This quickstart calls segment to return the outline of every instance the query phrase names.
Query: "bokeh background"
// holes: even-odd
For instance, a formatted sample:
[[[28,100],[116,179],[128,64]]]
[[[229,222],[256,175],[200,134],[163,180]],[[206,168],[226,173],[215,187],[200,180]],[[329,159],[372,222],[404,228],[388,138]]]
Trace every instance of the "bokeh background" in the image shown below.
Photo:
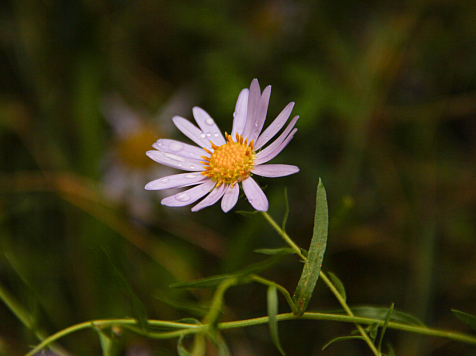
[[[451,314],[451,307],[476,315],[476,37],[476,3],[462,0],[380,1],[323,1],[109,0],[8,0],[0,2],[0,287],[22,307],[32,328],[28,330],[4,303],[0,303],[0,356],[22,355],[38,340],[35,334],[47,335],[84,320],[132,317],[130,290],[144,303],[148,318],[167,320],[201,316],[211,298],[212,290],[183,291],[168,288],[171,283],[233,271],[264,258],[251,250],[284,244],[259,214],[247,218],[232,211],[225,215],[217,205],[193,214],[187,208],[173,209],[160,206],[163,193],[142,190],[146,182],[173,172],[149,160],[144,153],[161,137],[185,139],[170,123],[174,114],[190,118],[192,106],[198,105],[208,111],[223,130],[230,132],[235,101],[240,91],[256,77],[262,86],[273,85],[267,123],[290,101],[296,102],[293,114],[301,117],[295,139],[274,162],[298,164],[302,171],[287,178],[259,180],[270,200],[270,214],[280,221],[284,212],[284,190],[286,186],[290,208],[287,232],[305,249],[311,238],[317,181],[321,177],[327,189],[330,213],[330,234],[323,268],[338,275],[346,287],[349,305],[395,306],[434,327],[471,332]],[[289,355],[365,355],[370,353],[360,341],[338,342],[321,353],[321,348],[332,338],[349,334],[353,326],[330,322],[280,322],[281,343]],[[476,348],[450,341],[390,331],[386,334],[398,355],[476,355]],[[227,291],[224,320],[236,320],[266,315],[266,287],[250,283]],[[234,355],[277,355],[266,326],[227,331],[224,335]],[[117,337],[119,355],[176,355],[176,341],[153,341],[124,333]],[[101,355],[98,333],[88,330],[67,336],[58,343],[72,355]],[[296,258],[289,257],[263,275],[294,291],[302,267]],[[323,283],[319,283],[309,309],[322,311],[338,309],[338,304]],[[252,210],[243,197],[235,210]],[[288,312],[287,304],[281,299],[280,312]]]

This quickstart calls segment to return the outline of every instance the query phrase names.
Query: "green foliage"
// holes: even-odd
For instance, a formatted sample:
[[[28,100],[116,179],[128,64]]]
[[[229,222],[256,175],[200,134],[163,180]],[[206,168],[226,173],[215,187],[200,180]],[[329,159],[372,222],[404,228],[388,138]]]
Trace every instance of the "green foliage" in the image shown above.
[[[281,345],[278,332],[278,323],[276,317],[278,313],[278,297],[277,290],[275,286],[269,286],[267,293],[267,307],[269,319],[269,328],[272,339],[274,344],[281,354],[286,355]]]
[[[365,306],[358,307],[352,307],[351,309],[355,316],[363,317],[385,321],[389,314],[389,309],[381,307]],[[407,313],[402,312],[392,309],[392,313],[390,315],[390,321],[400,323],[406,325],[411,325],[425,327],[424,323],[415,317]]]
[[[346,292],[343,284],[338,277],[334,274],[330,272],[328,272],[328,274],[333,284],[336,288],[339,293],[343,299],[345,302],[346,300]]]
[[[476,332],[476,316],[460,311],[453,309],[452,311],[455,316],[462,322],[467,325],[470,326],[473,331]]]
[[[155,327],[146,322],[157,319],[178,320],[190,315],[201,320],[208,314],[212,290],[168,290],[169,284],[197,280],[213,288],[238,275],[242,284],[261,274],[281,292],[296,285],[302,266],[296,255],[312,258],[306,250],[313,227],[315,183],[319,175],[326,183],[330,209],[329,231],[331,235],[324,264],[345,282],[345,288],[333,273],[328,278],[343,299],[386,306],[394,299],[402,312],[377,307],[351,308],[357,317],[370,317],[370,324],[379,322],[376,347],[387,353],[384,328],[411,326],[423,334],[435,331],[419,322],[424,319],[445,329],[450,307],[474,312],[474,259],[476,223],[474,184],[476,148],[474,130],[476,110],[476,7],[469,1],[378,2],[293,1],[45,1],[0,1],[0,346],[1,356],[19,356],[65,327],[92,320],[124,317],[123,353],[128,354],[144,335],[154,336],[184,332],[179,353],[198,352],[208,337],[220,351],[222,332],[232,347],[244,345],[257,355],[269,342],[252,331],[240,334],[220,330],[202,334],[193,348],[193,328]],[[252,211],[247,219],[235,213],[223,214],[218,205],[192,215],[187,209],[164,209],[159,200],[169,192],[143,192],[144,183],[169,174],[143,154],[159,138],[183,139],[181,133],[170,124],[174,114],[193,120],[192,106],[205,108],[224,131],[230,131],[236,96],[255,77],[273,89],[265,127],[289,101],[297,102],[292,115],[300,115],[296,137],[273,163],[298,164],[300,173],[278,179],[256,177],[260,185],[268,184],[270,211],[298,245],[295,255],[281,260],[269,268],[232,272],[257,260],[252,251],[266,245],[259,253],[269,257],[291,251],[279,248],[276,234]],[[278,315],[283,345],[293,344],[293,354],[307,355],[341,332],[341,323],[316,320],[315,325],[282,332],[287,314]],[[266,300],[249,285],[237,297],[231,290],[224,309],[233,321],[265,316]],[[103,324],[99,338],[95,331],[71,333],[57,342],[63,347],[57,354],[90,355],[115,338]],[[410,344],[414,355],[454,356],[460,351],[432,336],[408,340],[405,331],[399,331],[394,350]],[[306,300],[319,297],[318,306],[339,307],[321,278]],[[175,344],[155,340],[144,346],[166,356],[177,354]],[[474,315],[456,311],[455,316],[475,331]],[[237,210],[251,210],[242,193]],[[105,247],[115,266],[111,265],[97,246]],[[109,97],[119,97],[122,104],[109,105]],[[357,356],[357,348],[348,350],[347,356]]]
[[[328,215],[326,192],[321,180],[319,182],[316,197],[316,207],[314,221],[314,229],[310,247],[304,267],[299,281],[294,294],[293,300],[297,307],[300,315],[304,313],[311,298],[316,284],[318,280],[327,243]]]

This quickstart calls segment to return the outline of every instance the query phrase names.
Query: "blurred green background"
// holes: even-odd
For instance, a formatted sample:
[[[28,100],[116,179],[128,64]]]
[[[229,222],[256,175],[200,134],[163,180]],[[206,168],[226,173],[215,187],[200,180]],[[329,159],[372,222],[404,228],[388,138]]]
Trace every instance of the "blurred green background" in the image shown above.
[[[46,335],[90,319],[132,317],[131,299],[121,277],[145,304],[147,318],[169,320],[200,316],[211,297],[212,290],[182,291],[168,289],[171,283],[233,271],[263,258],[251,250],[284,244],[259,214],[247,218],[233,212],[224,215],[218,204],[197,213],[160,206],[160,199],[170,193],[143,191],[146,182],[174,172],[148,159],[144,153],[160,137],[185,138],[170,122],[175,114],[191,119],[191,107],[199,105],[212,115],[223,131],[230,132],[236,96],[256,77],[262,86],[273,85],[267,123],[290,101],[297,102],[292,115],[300,115],[299,130],[288,148],[274,161],[299,165],[301,172],[287,178],[259,180],[270,200],[270,214],[280,221],[284,211],[284,187],[288,193],[291,210],[286,231],[305,249],[311,238],[317,181],[321,176],[327,190],[330,213],[330,234],[323,269],[337,274],[346,286],[349,305],[391,306],[414,315],[434,327],[470,332],[452,316],[451,307],[476,315],[476,21],[476,3],[462,0],[406,1],[212,1],[7,0],[0,2],[0,285],[24,308],[32,325]],[[350,340],[319,351],[331,338],[349,334],[353,326],[330,322],[280,322],[281,343],[289,355],[369,355],[363,342]],[[476,355],[474,346],[391,331],[386,334],[398,355]],[[266,315],[266,288],[255,283],[228,290],[224,320],[236,320]],[[0,303],[0,356],[22,355],[38,341],[33,331],[27,330],[4,303]],[[224,333],[234,355],[277,355],[265,324]],[[120,355],[176,355],[176,341],[151,341],[124,333],[118,339]],[[73,355],[100,355],[98,335],[89,329],[63,338],[59,344]],[[263,275],[294,291],[302,266],[296,258],[290,257]],[[309,310],[333,310],[339,306],[327,288],[319,282]],[[243,197],[234,210],[252,210]],[[281,299],[280,312],[289,312],[286,303]]]

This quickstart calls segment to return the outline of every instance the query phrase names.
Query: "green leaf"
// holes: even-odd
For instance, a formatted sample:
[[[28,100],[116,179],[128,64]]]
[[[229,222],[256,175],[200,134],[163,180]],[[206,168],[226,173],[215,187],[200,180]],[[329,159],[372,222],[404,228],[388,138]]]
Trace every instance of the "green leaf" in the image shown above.
[[[388,313],[388,308],[382,307],[363,306],[359,307],[355,307],[351,309],[355,316],[369,318],[373,319],[386,320]],[[409,314],[393,310],[389,321],[407,325],[421,326],[425,327],[424,323],[423,323],[415,317]]]
[[[181,335],[178,340],[177,343],[177,352],[179,356],[192,356],[190,352],[187,351],[183,345],[183,340],[185,336],[183,335]]]
[[[319,276],[327,243],[328,223],[328,209],[325,189],[320,178],[316,196],[316,207],[314,223],[314,229],[310,247],[306,261],[294,295],[293,300],[297,307],[300,315],[304,313],[310,300]]]
[[[381,347],[383,339],[385,333],[391,318],[393,314],[394,307],[394,303],[393,302],[387,313],[384,324],[382,328],[382,331],[380,335],[378,346],[378,351],[381,352]]]
[[[272,285],[268,287],[267,298],[267,305],[269,320],[269,328],[272,339],[274,344],[279,351],[283,356],[286,355],[280,343],[278,331],[277,315],[278,313],[278,297],[277,290],[276,286]]]
[[[342,337],[338,337],[332,340],[323,347],[322,350],[323,351],[330,345],[334,343],[339,341],[352,340],[359,339],[363,340],[365,339],[361,336],[346,336]]]
[[[373,340],[375,340],[376,337],[378,332],[378,324],[376,321],[369,326],[368,331],[369,337]]]
[[[388,351],[386,355],[387,356],[396,356],[395,350],[393,348],[391,344],[388,344],[387,347],[388,347]]]
[[[211,338],[212,342],[217,346],[218,350],[218,355],[221,356],[231,356],[231,352],[225,340],[221,334],[217,332],[213,338]]]
[[[229,274],[225,274],[223,275],[219,275],[208,277],[201,279],[189,282],[183,282],[175,283],[170,285],[170,288],[205,288],[214,287],[220,284],[224,281],[232,277],[234,275]]]
[[[388,308],[382,307],[364,306],[359,307],[355,307],[351,308],[351,309],[355,316],[360,317],[385,321],[388,314]],[[409,325],[425,327],[427,326],[415,317],[409,314],[394,310],[393,310],[390,321],[406,325]],[[335,314],[347,314],[344,310],[334,311]]]
[[[135,293],[130,285],[127,280],[118,268],[116,267],[108,253],[103,249],[104,253],[105,253],[112,268],[117,281],[123,292],[125,294],[128,296],[131,306],[132,311],[132,315],[137,322],[140,327],[144,332],[148,332],[148,323],[146,314],[146,310],[145,306],[140,299]]]
[[[285,212],[283,217],[281,229],[284,231],[285,231],[285,228],[286,224],[289,214],[289,206],[287,194],[287,190],[285,187],[284,192],[285,208]]]
[[[245,217],[250,217],[259,212],[256,210],[252,211],[235,211],[235,213],[239,214]]]
[[[266,255],[285,255],[297,253],[291,248],[289,248],[283,247],[285,248],[277,248],[261,249],[257,249],[252,252],[254,252]]]
[[[114,339],[114,337],[111,332],[108,333],[104,330],[100,328],[93,324],[93,328],[95,329],[98,334],[102,351],[102,355],[105,356],[114,356],[118,355],[119,351],[119,348],[117,343]]]
[[[337,276],[331,272],[327,272],[327,273],[338,292],[344,300],[345,302],[346,300],[346,292],[343,284]]]
[[[460,311],[453,309],[452,311],[457,318],[462,322],[467,325],[471,327],[472,330],[476,332],[476,317],[470,314]]]
[[[207,313],[207,308],[200,305],[198,305],[194,302],[187,301],[182,298],[178,296],[172,296],[168,297],[162,296],[155,296],[155,298],[166,304],[176,310],[184,311],[195,316],[202,317]]]

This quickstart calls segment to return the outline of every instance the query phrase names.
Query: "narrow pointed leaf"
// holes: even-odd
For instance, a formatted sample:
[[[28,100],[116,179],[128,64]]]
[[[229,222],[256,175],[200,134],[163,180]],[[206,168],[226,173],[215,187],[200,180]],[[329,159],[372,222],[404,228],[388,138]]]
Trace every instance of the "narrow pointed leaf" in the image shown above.
[[[328,274],[332,282],[343,299],[346,301],[346,292],[343,284],[337,276],[331,272],[328,272]]]
[[[388,313],[388,308],[381,307],[365,306],[355,307],[351,308],[351,309],[355,316],[360,317],[385,321],[386,317]],[[402,324],[415,326],[426,327],[426,325],[415,317],[409,314],[394,310],[393,310],[390,321]],[[340,310],[333,313],[340,314],[346,314],[345,310]]]
[[[322,351],[323,351],[329,346],[334,343],[339,341],[352,340],[359,339],[363,340],[365,339],[361,336],[345,336],[343,337],[338,337],[332,340],[325,345],[322,349]]]
[[[271,248],[269,249],[257,249],[252,252],[254,252],[266,255],[284,255],[297,253],[291,248]]]
[[[305,311],[310,300],[319,276],[327,243],[328,221],[328,212],[326,194],[321,178],[319,181],[316,197],[316,207],[314,223],[314,229],[310,247],[304,267],[294,295],[293,300],[299,311],[299,315],[302,315]]]
[[[280,343],[278,331],[277,315],[278,313],[278,296],[276,286],[271,285],[268,289],[267,296],[267,305],[269,320],[269,328],[272,340],[275,346],[283,356],[286,355]]]
[[[223,275],[219,275],[208,277],[201,279],[189,282],[184,282],[171,284],[169,288],[207,288],[214,287],[220,284],[224,281],[232,277],[232,275],[230,274],[225,274]]]
[[[213,343],[217,346],[218,352],[218,356],[230,356],[232,355],[230,350],[225,340],[221,334],[222,333],[216,333],[215,337],[212,340]]]
[[[111,331],[107,332],[93,324],[93,326],[94,330],[98,333],[98,337],[99,337],[103,356],[114,356],[118,355],[119,348],[117,344],[118,343],[114,341]]]
[[[378,345],[378,351],[381,352],[381,347],[384,335],[386,331],[388,324],[389,323],[393,313],[394,307],[394,305],[393,302],[387,313],[384,324],[382,328]]]
[[[454,314],[460,321],[469,326],[476,332],[476,316],[460,311],[453,309],[452,311]]]
[[[179,356],[192,356],[190,352],[187,351],[183,345],[183,343],[184,335],[181,335],[178,340],[177,343],[177,352]]]
[[[374,341],[378,333],[378,324],[379,323],[375,322],[371,324],[368,329],[368,334],[370,338]]]

